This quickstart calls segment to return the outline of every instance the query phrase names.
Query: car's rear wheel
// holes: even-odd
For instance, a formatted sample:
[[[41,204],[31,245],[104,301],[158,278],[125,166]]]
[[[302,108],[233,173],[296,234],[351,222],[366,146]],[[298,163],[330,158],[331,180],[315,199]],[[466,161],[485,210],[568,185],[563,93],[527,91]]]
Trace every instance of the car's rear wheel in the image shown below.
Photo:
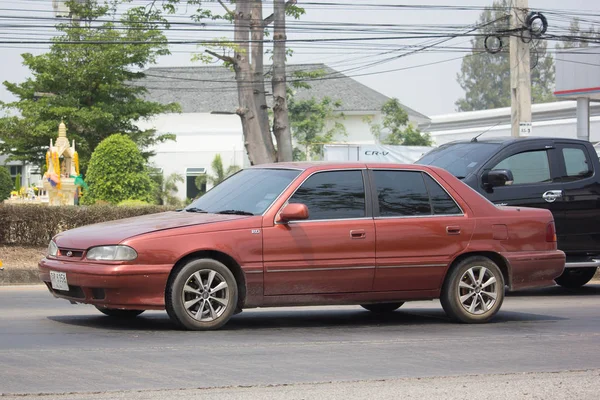
[[[492,260],[481,256],[474,256],[465,259],[452,267],[443,285],[440,301],[447,315],[454,321],[466,323],[483,323],[489,321],[499,310],[504,298],[504,280],[501,270]]]
[[[566,288],[578,288],[584,285],[590,281],[596,273],[597,269],[596,267],[585,267],[583,268],[566,268],[561,276],[560,276],[554,280],[557,284]]]
[[[107,307],[96,306],[97,309],[102,313],[108,316],[125,319],[130,318],[134,318],[143,313],[146,310],[137,310],[121,309],[105,308]]]
[[[405,302],[397,302],[393,303],[386,303],[368,304],[364,304],[360,306],[367,310],[376,313],[389,313],[394,311],[401,307],[404,303]]]
[[[193,330],[214,330],[223,326],[235,312],[238,298],[238,290],[235,278],[231,271],[224,264],[212,259],[197,259],[189,262],[176,270],[167,285],[165,297],[166,309],[171,319],[182,328]]]

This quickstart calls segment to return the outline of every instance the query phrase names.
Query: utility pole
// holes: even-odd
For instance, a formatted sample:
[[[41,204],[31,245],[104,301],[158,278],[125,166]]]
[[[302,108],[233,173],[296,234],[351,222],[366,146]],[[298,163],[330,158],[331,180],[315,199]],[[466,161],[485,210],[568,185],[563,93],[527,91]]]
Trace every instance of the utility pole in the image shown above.
[[[511,9],[510,63],[511,73],[511,133],[513,137],[518,137],[522,134],[527,135],[531,134],[531,87],[530,54],[529,43],[531,40],[531,33],[527,30],[522,30],[525,26],[528,13],[528,0],[512,0],[513,5]]]

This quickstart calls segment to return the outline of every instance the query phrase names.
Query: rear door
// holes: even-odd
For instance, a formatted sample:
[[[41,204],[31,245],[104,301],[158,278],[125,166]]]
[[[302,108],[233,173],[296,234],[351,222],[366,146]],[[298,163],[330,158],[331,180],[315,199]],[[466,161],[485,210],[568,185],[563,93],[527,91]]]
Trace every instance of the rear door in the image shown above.
[[[371,174],[375,196],[374,206],[376,235],[376,259],[377,265],[374,284],[374,291],[402,291],[439,289],[448,265],[455,256],[468,246],[474,227],[474,221],[467,216],[446,190],[428,174],[417,170],[373,169]]]
[[[566,210],[566,219],[560,231],[559,243],[561,250],[568,252],[593,253],[600,254],[600,203],[600,186],[597,173],[593,168],[592,157],[597,157],[596,153],[591,154],[586,145],[570,142],[556,142],[556,150],[559,156],[559,175],[555,180],[562,184],[562,202]]]
[[[566,208],[562,192],[564,184],[558,179],[560,175],[558,152],[552,139],[546,140],[537,140],[533,143],[518,143],[504,149],[486,163],[479,175],[479,183],[483,194],[496,205],[521,206],[549,209],[553,214],[560,242],[566,231]],[[508,169],[512,171],[514,178],[513,184],[501,187],[486,189],[483,183],[483,173],[496,169]]]

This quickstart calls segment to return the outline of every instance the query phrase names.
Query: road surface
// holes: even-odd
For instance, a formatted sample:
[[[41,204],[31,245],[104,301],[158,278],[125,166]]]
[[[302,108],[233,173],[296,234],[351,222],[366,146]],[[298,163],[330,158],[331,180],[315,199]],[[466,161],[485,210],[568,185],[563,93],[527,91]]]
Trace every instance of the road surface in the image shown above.
[[[506,395],[545,398],[550,396],[528,396],[537,390],[506,382],[534,382],[541,393],[557,394],[564,389],[573,398],[597,398],[600,384],[600,284],[589,284],[580,290],[570,291],[557,287],[509,295],[493,323],[482,325],[462,325],[449,322],[437,301],[407,303],[403,308],[388,316],[376,316],[358,307],[332,307],[247,310],[233,318],[223,330],[215,332],[188,332],[176,330],[164,312],[148,312],[132,321],[116,321],[99,313],[92,306],[70,305],[67,301],[55,299],[42,286],[0,287],[0,395],[49,394],[49,398],[71,399],[138,398],[203,398],[217,391],[220,398],[269,398],[346,398],[335,394],[349,391],[360,397],[361,391],[376,390],[382,399],[386,393],[424,393],[423,378],[437,377],[425,388],[436,399],[436,390],[445,390],[456,395],[482,394],[498,385],[506,387]],[[479,390],[470,393],[469,385],[481,385]],[[290,396],[294,389],[299,397]]]

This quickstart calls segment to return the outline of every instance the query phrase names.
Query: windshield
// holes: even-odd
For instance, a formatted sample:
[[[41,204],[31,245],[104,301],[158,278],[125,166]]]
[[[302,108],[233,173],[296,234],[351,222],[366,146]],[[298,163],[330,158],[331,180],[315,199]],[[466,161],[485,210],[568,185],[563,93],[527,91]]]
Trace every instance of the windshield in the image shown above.
[[[186,211],[195,212],[205,212],[214,213],[258,215],[262,214],[291,182],[300,174],[300,170],[278,169],[245,169],[235,174],[213,188],[185,208]]]
[[[495,143],[465,142],[467,143],[452,143],[444,145],[430,151],[415,163],[425,165],[430,165],[443,168],[455,176],[460,179],[465,178],[496,152],[500,145]]]

